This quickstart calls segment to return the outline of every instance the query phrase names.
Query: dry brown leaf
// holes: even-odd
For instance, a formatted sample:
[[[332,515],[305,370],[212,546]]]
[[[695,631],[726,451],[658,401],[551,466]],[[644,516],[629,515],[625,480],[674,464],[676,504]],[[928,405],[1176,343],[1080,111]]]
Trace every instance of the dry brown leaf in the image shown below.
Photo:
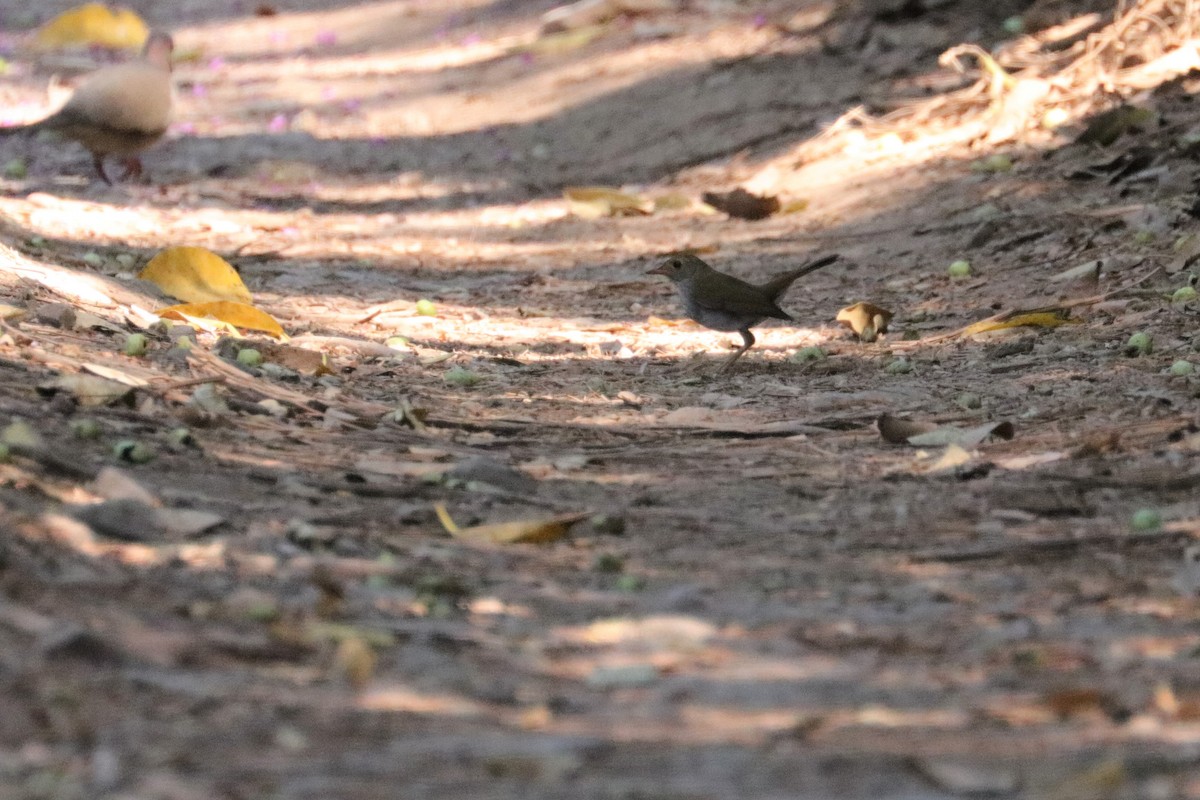
[[[938,426],[933,423],[903,419],[894,416],[889,413],[883,413],[876,421],[877,428],[885,441],[892,444],[907,444],[909,437],[935,430]]]
[[[753,194],[740,187],[726,193],[705,192],[701,195],[704,203],[725,213],[731,217],[753,221],[763,219],[779,211],[781,207],[779,199],[774,196],[761,196]]]

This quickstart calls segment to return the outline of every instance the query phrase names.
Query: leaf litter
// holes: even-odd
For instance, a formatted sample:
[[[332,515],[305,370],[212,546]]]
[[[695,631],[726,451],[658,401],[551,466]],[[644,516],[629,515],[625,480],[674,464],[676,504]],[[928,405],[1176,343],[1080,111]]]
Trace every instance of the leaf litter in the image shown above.
[[[1139,99],[1180,127],[1128,126],[1103,155],[1142,166],[1079,182],[1070,142],[1111,94],[1094,80],[1141,82],[1174,67],[1145,43],[1165,27],[1190,37],[1169,1],[1108,21],[1034,21],[948,82],[929,56],[974,36],[981,21],[969,13],[916,20],[827,17],[799,5],[679,7],[618,13],[583,36],[520,48],[553,35],[510,8],[407,9],[392,22],[440,31],[416,49],[377,50],[353,28],[361,9],[211,22],[220,36],[183,31],[205,55],[178,66],[181,79],[207,85],[180,102],[188,133],[146,157],[160,183],[97,199],[50,177],[75,174],[66,150],[29,165],[36,190],[5,197],[0,295],[11,308],[0,328],[0,423],[23,420],[38,442],[0,466],[0,525],[5,531],[0,637],[27,690],[5,692],[3,715],[21,743],[3,764],[30,787],[103,775],[99,740],[119,756],[130,793],[159,794],[164,780],[196,796],[263,792],[373,797],[402,786],[486,797],[510,783],[524,795],[695,794],[699,778],[677,765],[702,763],[706,791],[724,796],[920,796],[931,791],[1051,796],[1187,796],[1195,611],[1184,552],[1197,535],[1194,378],[1168,371],[1196,349],[1192,309],[1169,299],[1186,280],[1188,212],[1170,172],[1189,174],[1176,135],[1190,123],[1187,68]],[[282,329],[303,334],[318,359],[293,362],[250,339],[265,361],[251,367],[203,327],[177,338],[150,313],[162,303],[87,253],[151,256],[166,229],[231,258]],[[796,323],[763,325],[742,373],[713,382],[704,360],[725,356],[729,337],[685,324],[671,294],[643,278],[647,256],[676,249],[718,253],[742,275],[767,277],[833,239],[861,268],[813,276],[781,301]],[[64,511],[107,502],[94,487],[123,441],[154,448],[155,461],[119,465],[152,498],[139,542],[99,535]],[[810,200],[750,224],[655,200],[738,184],[759,196]],[[88,363],[145,381],[121,402],[87,407],[71,391],[32,391]],[[574,217],[562,186],[623,186],[650,215]],[[295,66],[287,91],[320,101],[274,134],[264,51]],[[873,344],[844,336],[837,311],[863,296],[897,312],[895,329]],[[446,469],[476,457],[535,478],[536,492],[472,479],[444,480]],[[1078,303],[1055,273],[1117,256],[1147,263],[1138,273],[1101,270]],[[866,82],[819,53],[860,41],[863,29],[880,38],[859,57],[891,83]],[[428,95],[373,97],[369,82],[411,73],[431,82]],[[883,413],[930,424],[894,448],[870,429]],[[611,619],[674,647],[589,641]],[[345,775],[346,722],[366,712],[373,722],[352,744],[372,768]],[[156,508],[203,512],[223,521],[210,528],[159,527]],[[441,532],[439,502],[478,540],[548,538],[481,547]],[[65,718],[34,704],[81,685],[86,699]],[[688,57],[705,89],[693,98],[664,76]],[[321,110],[323,88],[379,103],[370,110]],[[77,322],[56,326],[29,313],[36,303],[64,303]],[[301,163],[278,188],[256,162]],[[987,238],[968,211],[992,204],[1000,222]],[[1016,324],[1021,346],[1001,360],[992,353]],[[145,356],[124,355],[125,334],[146,334]],[[1010,169],[971,170],[989,160],[1001,140]],[[629,20],[665,25],[666,35],[640,39]],[[1140,331],[1155,345],[1133,359],[1123,348]],[[939,266],[969,259],[971,275],[954,280]],[[70,425],[86,413],[97,436],[77,439]],[[841,106],[845,85],[869,99],[857,110]],[[129,507],[99,521],[127,534]],[[175,441],[181,425],[194,429],[199,449]],[[107,739],[117,713],[136,722]],[[89,309],[113,326],[77,323]],[[340,64],[336,46],[364,59]],[[220,741],[193,734],[219,724]]]

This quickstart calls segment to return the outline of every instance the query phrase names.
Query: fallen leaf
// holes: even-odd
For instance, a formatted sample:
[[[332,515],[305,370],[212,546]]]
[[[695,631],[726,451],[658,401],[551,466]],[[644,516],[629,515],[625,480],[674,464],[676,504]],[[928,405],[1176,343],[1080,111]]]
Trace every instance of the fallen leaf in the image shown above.
[[[244,303],[228,301],[216,301],[181,304],[162,309],[157,312],[160,317],[180,320],[204,329],[220,328],[227,329],[232,328],[234,334],[238,333],[238,329],[245,329],[261,331],[281,339],[286,338],[286,334],[278,322],[267,313],[253,306]]]
[[[967,449],[977,446],[990,436],[995,436],[1010,441],[1016,433],[1012,422],[1004,421],[989,423],[965,429],[954,426],[941,426],[928,422],[897,418],[888,413],[884,413],[877,419],[876,424],[884,440],[893,444],[907,444],[915,446],[926,447],[955,445]]]
[[[152,282],[165,293],[186,303],[201,303],[213,301],[232,301],[248,304],[252,302],[251,294],[234,268],[218,255],[204,248],[185,246],[168,248],[155,255],[137,277]]]
[[[572,525],[588,517],[588,513],[580,513],[539,520],[525,520],[502,523],[487,524],[460,529],[449,515],[444,505],[439,503],[435,505],[435,511],[446,530],[454,537],[471,542],[497,544],[520,543],[549,543],[565,537]]]
[[[1058,307],[1045,307],[1026,311],[1016,310],[999,315],[971,324],[959,331],[959,335],[966,337],[994,331],[1020,327],[1032,327],[1051,328],[1071,324],[1080,324],[1080,320],[1071,318],[1069,309]]]
[[[572,213],[583,218],[597,218],[607,216],[649,215],[652,211],[655,204],[638,196],[605,187],[593,186],[589,187],[566,187],[563,192]]]
[[[127,402],[132,399],[133,387],[125,383],[94,375],[80,374],[64,374],[50,382],[38,387],[40,393],[51,395],[63,390],[74,396],[81,405],[90,406],[110,405],[119,402]]]
[[[338,673],[357,691],[362,691],[374,675],[377,658],[371,645],[361,638],[357,637],[348,637],[341,641],[336,652],[335,662]]]
[[[779,199],[774,196],[757,196],[740,187],[726,193],[718,193],[706,192],[701,195],[704,203],[735,218],[750,220],[758,220],[763,219],[779,211],[781,207]]]
[[[81,368],[85,371],[103,378],[121,383],[134,388],[141,388],[149,385],[149,381],[122,370],[91,362],[82,364]]]
[[[877,428],[885,441],[892,444],[907,444],[909,437],[935,430],[937,425],[932,423],[898,418],[888,413],[883,413],[876,421]]]
[[[53,49],[71,46],[97,46],[114,49],[140,49],[150,34],[145,22],[131,9],[120,7],[111,8],[99,2],[93,2],[71,9],[46,22],[37,32],[34,38],[34,45],[42,49]]]
[[[893,317],[892,312],[868,302],[860,302],[840,310],[837,315],[836,320],[849,326],[862,342],[874,342],[880,334],[886,333],[890,322]]]
[[[993,422],[967,429],[963,429],[952,426],[940,426],[931,431],[908,437],[907,444],[923,447],[929,446],[956,445],[965,448],[975,447],[992,435],[1010,441],[1015,434],[1015,429],[1010,421]]]

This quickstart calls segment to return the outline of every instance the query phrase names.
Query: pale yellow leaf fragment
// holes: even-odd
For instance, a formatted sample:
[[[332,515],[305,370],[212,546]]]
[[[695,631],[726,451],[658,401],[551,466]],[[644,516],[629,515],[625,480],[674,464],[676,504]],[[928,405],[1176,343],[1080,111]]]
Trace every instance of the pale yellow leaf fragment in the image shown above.
[[[556,541],[566,536],[572,525],[588,516],[584,513],[568,515],[539,520],[524,520],[460,528],[449,515],[443,503],[437,503],[435,510],[444,527],[452,536],[469,542],[495,544],[524,543],[546,543]]]
[[[286,338],[286,334],[278,322],[267,313],[249,304],[227,301],[215,301],[183,304],[162,309],[157,313],[164,318],[177,319],[202,328],[209,328],[227,326],[236,329],[245,329],[261,331],[280,339]],[[214,321],[221,324],[215,326],[211,325]]]

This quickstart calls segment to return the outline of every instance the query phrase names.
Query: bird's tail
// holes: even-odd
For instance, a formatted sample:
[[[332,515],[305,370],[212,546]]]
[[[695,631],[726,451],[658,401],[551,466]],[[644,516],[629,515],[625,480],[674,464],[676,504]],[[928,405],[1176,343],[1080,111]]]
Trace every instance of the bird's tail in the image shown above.
[[[804,275],[835,262],[839,259],[839,254],[831,254],[812,261],[794,270],[780,274],[760,287],[767,296],[774,300],[784,293],[793,282]]]

